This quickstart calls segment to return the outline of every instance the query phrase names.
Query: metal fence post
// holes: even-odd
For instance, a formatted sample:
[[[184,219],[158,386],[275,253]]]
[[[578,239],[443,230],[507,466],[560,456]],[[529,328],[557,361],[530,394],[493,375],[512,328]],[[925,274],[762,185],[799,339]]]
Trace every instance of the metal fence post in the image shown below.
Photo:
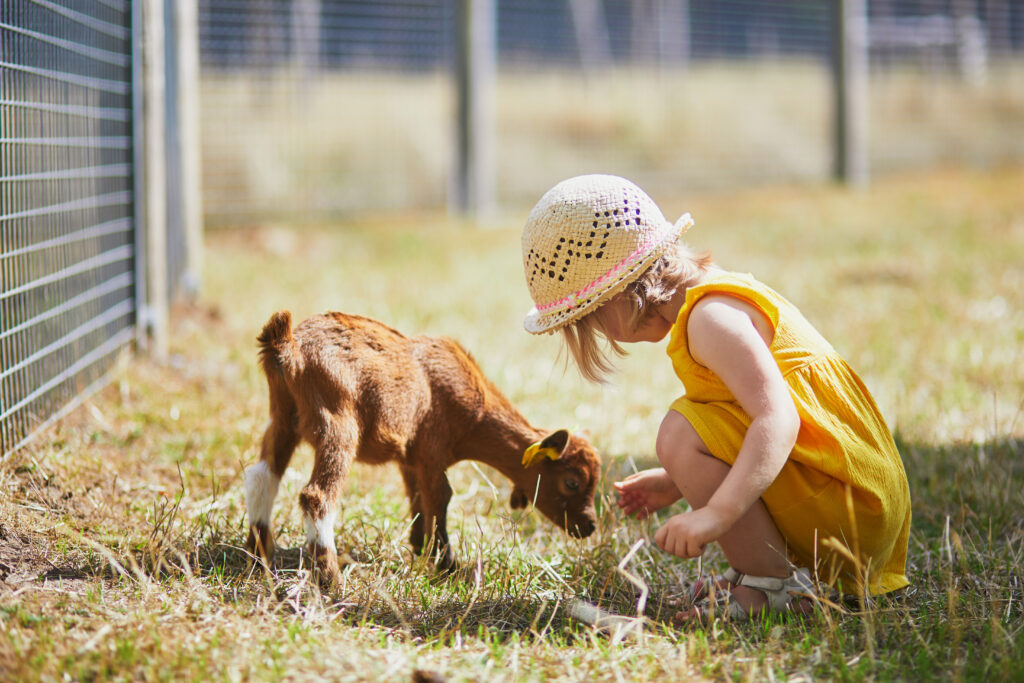
[[[612,61],[609,44],[609,39],[603,5],[591,0],[570,0],[569,8],[581,66],[585,77],[590,77],[596,69],[609,65]]]
[[[458,4],[456,54],[457,107],[456,156],[454,203],[458,211],[476,217],[494,209],[494,181],[495,169],[494,140],[494,84],[496,64],[495,35],[496,29],[494,0],[460,0]]]
[[[199,69],[198,0],[175,0],[175,10],[177,51],[177,63],[171,67],[177,69],[177,100],[175,104],[177,112],[179,155],[180,162],[178,182],[181,188],[180,196],[184,246],[184,270],[181,274],[180,292],[189,297],[195,297],[202,286],[203,233],[201,197],[201,175],[199,109]]]
[[[145,195],[146,254],[140,256],[146,260],[146,297],[141,318],[150,331],[150,351],[157,359],[167,356],[168,301],[166,161],[165,91],[164,0],[143,0],[143,81],[145,129],[144,148],[145,183],[141,190]]]
[[[144,0],[131,0],[131,22],[132,44],[131,51],[132,77],[132,161],[134,257],[135,339],[136,347],[142,351],[148,350],[147,297],[147,252],[146,227],[147,223],[145,158],[145,106],[143,53],[145,44],[143,14]]]
[[[833,58],[835,176],[837,180],[851,186],[862,186],[868,183],[867,129],[868,121],[867,101],[868,55],[868,24],[866,0],[834,0],[833,9]]]

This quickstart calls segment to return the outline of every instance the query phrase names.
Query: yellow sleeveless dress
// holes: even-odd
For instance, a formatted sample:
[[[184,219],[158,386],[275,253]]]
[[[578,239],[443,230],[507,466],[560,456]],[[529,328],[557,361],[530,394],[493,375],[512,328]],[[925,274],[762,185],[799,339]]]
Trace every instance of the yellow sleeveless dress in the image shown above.
[[[685,302],[672,329],[667,351],[686,392],[670,406],[691,422],[711,454],[730,465],[734,463],[751,420],[717,375],[690,357],[686,335],[688,317],[696,302],[706,294],[726,294],[742,299],[763,311],[775,329],[770,349],[788,386],[801,420],[797,442],[781,472],[761,497],[786,541],[791,559],[799,566],[816,569],[821,580],[847,593],[861,593],[865,576],[870,594],[884,593],[908,586],[905,569],[911,514],[909,488],[902,461],[881,413],[859,377],[790,302],[749,275],[722,272],[687,291]]]

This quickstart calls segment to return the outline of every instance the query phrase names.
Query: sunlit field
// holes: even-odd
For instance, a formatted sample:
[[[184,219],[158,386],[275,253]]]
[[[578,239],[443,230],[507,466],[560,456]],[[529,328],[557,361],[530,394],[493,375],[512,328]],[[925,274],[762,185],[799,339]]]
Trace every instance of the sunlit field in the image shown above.
[[[657,524],[618,516],[609,484],[621,474],[653,464],[657,424],[681,388],[660,345],[637,346],[608,386],[587,385],[561,357],[558,337],[530,337],[520,326],[529,302],[521,271],[519,235],[527,204],[483,230],[437,215],[371,216],[329,226],[256,225],[207,234],[204,289],[198,302],[174,310],[170,355],[165,362],[125,357],[110,386],[0,465],[0,678],[7,680],[271,680],[408,681],[419,670],[453,681],[822,680],[1021,680],[1024,676],[1024,317],[1024,169],[1008,168],[987,173],[952,170],[884,179],[865,191],[799,185],[719,194],[651,192],[671,219],[688,210],[697,221],[687,238],[727,268],[751,272],[792,299],[863,377],[896,434],[911,483],[914,520],[907,572],[914,586],[898,599],[819,609],[810,617],[746,624],[674,625],[672,603],[698,575],[698,564],[664,555],[651,543]],[[272,312],[287,308],[298,318],[331,309],[377,317],[408,334],[452,335],[469,349],[490,377],[536,426],[586,431],[603,456],[598,532],[584,541],[569,538],[533,511],[509,511],[507,482],[488,466],[463,463],[453,468],[449,525],[463,573],[441,579],[405,545],[410,521],[398,470],[356,465],[342,498],[336,541],[358,561],[335,592],[322,594],[311,579],[297,497],[311,470],[312,452],[302,445],[283,483],[272,520],[282,548],[276,573],[267,577],[247,567],[242,470],[256,460],[267,415],[266,388],[256,364],[255,336]],[[627,630],[604,633],[570,617],[569,604],[584,599],[620,616],[637,617],[639,585],[647,586],[645,614]],[[704,558],[704,571],[726,568],[713,547]]]

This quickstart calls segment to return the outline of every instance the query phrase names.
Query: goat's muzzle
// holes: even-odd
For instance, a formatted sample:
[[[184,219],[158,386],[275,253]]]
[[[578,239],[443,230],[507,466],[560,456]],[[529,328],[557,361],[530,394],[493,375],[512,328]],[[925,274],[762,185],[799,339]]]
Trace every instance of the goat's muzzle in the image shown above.
[[[585,538],[591,535],[596,530],[596,522],[593,510],[589,510],[589,515],[575,520],[569,520],[566,527],[567,532],[571,535],[578,538]]]

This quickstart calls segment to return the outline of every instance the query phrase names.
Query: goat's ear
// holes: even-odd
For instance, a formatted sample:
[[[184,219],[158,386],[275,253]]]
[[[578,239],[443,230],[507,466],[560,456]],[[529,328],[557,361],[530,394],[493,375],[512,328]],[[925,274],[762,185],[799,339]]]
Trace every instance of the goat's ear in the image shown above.
[[[544,458],[557,461],[564,453],[569,441],[569,432],[563,429],[550,434],[540,441],[530,445],[524,452],[522,460],[523,467],[530,467]]]
[[[569,441],[570,435],[568,430],[560,429],[546,436],[540,443],[540,448],[551,448],[561,457],[564,453]]]
[[[529,503],[529,500],[525,493],[522,489],[515,487],[512,492],[510,497],[509,504],[512,509],[522,509],[527,507]]]

